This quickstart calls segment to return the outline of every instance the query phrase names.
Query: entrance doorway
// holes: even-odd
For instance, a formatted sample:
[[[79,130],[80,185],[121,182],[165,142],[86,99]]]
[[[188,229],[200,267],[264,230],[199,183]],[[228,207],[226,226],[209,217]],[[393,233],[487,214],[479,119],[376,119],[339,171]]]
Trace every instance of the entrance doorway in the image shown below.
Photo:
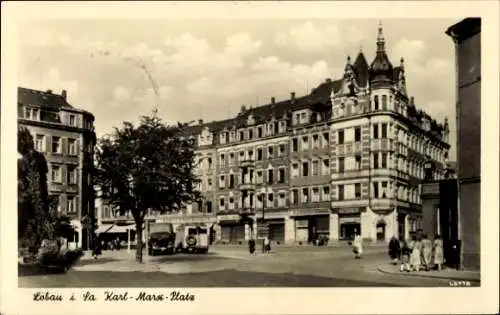
[[[376,235],[377,241],[385,241],[386,233],[386,223],[383,221],[379,221],[376,225]]]
[[[361,225],[360,223],[352,222],[345,222],[347,223],[342,223],[340,226],[340,239],[354,239],[355,234],[357,233],[361,234]]]

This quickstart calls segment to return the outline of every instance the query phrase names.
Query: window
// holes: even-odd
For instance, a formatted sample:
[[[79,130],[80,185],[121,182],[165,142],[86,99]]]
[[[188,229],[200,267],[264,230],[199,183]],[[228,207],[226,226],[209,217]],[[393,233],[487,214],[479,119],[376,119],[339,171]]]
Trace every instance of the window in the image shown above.
[[[378,153],[374,153],[373,156],[373,167],[374,169],[378,169],[379,167],[379,157]]]
[[[258,137],[261,138],[263,137],[263,131],[262,127],[258,127]]]
[[[355,166],[357,170],[361,170],[361,162],[362,160],[361,155],[356,155],[355,158]]]
[[[344,200],[344,185],[338,185],[338,200]]]
[[[309,141],[307,136],[303,136],[302,139],[302,150],[308,150],[308,146],[309,142],[308,144]]]
[[[221,175],[219,181],[219,186],[220,188],[224,188],[225,186],[225,179],[224,175]]]
[[[212,166],[212,158],[210,157],[207,159],[208,163],[208,168],[211,168]]]
[[[76,204],[75,200],[76,198],[72,196],[68,196],[67,199],[67,211],[68,213],[72,213],[76,212]]]
[[[76,168],[74,167],[68,167],[67,176],[67,183],[70,184],[75,184],[77,183],[76,176]]]
[[[344,144],[344,130],[339,130],[338,133],[338,144]]]
[[[284,192],[280,192],[278,196],[279,196],[278,202],[278,206],[281,207],[287,206],[286,205],[285,193]]]
[[[302,201],[303,203],[307,203],[309,200],[309,189],[307,188],[303,188],[302,191]]]
[[[293,162],[292,167],[291,177],[294,178],[298,177],[299,173],[299,169],[298,171],[299,166],[298,163],[294,163]]]
[[[35,149],[40,152],[44,152],[45,136],[43,135],[36,135],[35,140]]]
[[[379,108],[379,100],[378,95],[375,95],[374,98],[374,110],[378,110]]]
[[[319,202],[320,200],[319,188],[315,187],[313,188],[312,189],[312,202]]]
[[[267,202],[268,207],[273,207],[274,198],[274,194],[273,193],[269,193],[268,196],[268,204]]]
[[[263,160],[263,150],[262,148],[258,148],[257,151],[257,160],[259,160],[259,161]]]
[[[69,125],[72,126],[76,126],[76,120],[75,115],[69,115]]]
[[[355,142],[360,142],[361,140],[361,129],[360,127],[356,127],[355,130]]]
[[[273,184],[274,180],[274,176],[273,171],[274,170],[270,169],[268,171],[268,182],[269,184]]]
[[[243,161],[245,156],[244,151],[240,151],[239,154],[239,160],[242,161]]]
[[[328,175],[330,173],[329,160],[330,159],[325,159],[323,160],[322,175]]]
[[[61,141],[60,137],[57,137],[53,136],[52,139],[52,153],[61,153]]]
[[[309,176],[309,166],[308,162],[303,162],[302,165],[302,176],[304,177]]]
[[[212,213],[212,202],[210,201],[206,201],[207,214],[208,213]]]
[[[250,130],[248,132],[248,139],[250,139],[250,141],[253,137],[253,132],[254,131]]]
[[[39,110],[35,108],[27,108],[29,107],[25,108],[25,117],[23,118],[33,120],[38,120],[39,118]]]
[[[360,183],[356,183],[355,186],[355,198],[357,199],[361,199],[361,185]]]
[[[292,152],[297,152],[298,150],[298,140],[297,138],[293,138],[292,141]]]
[[[285,145],[286,144],[280,144],[279,147],[279,155],[281,156],[285,155],[285,150],[286,152]]]
[[[374,124],[373,127],[373,137],[374,139],[378,139],[379,137],[378,128],[378,124]]]
[[[275,134],[279,133],[279,125],[280,124],[276,123],[274,125],[274,132]]]
[[[330,187],[328,186],[324,186],[323,189],[323,198],[322,196],[323,201],[329,201],[330,199]]]
[[[299,124],[300,122],[300,114],[296,113],[298,114],[295,114],[295,124]]]
[[[324,133],[323,136],[323,147],[325,147],[329,145],[329,133],[327,132],[328,133]]]
[[[344,173],[345,171],[345,158],[343,157],[339,157],[338,160],[338,172],[340,173]]]
[[[387,110],[387,95],[382,95],[382,110]]]
[[[312,175],[314,176],[318,176],[319,174],[319,161],[315,160],[312,163]]]
[[[382,123],[381,126],[381,135],[382,133],[381,137],[385,139],[386,137],[387,139],[387,125],[386,123]]]
[[[316,134],[315,133],[312,137],[313,143],[313,148],[318,148],[319,146],[319,136]]]
[[[225,201],[224,198],[221,198],[220,201],[220,208],[223,209],[225,205]]]
[[[225,156],[226,155],[222,154],[220,156],[220,166],[225,166]]]
[[[387,184],[389,184],[385,181],[383,181],[382,183],[381,181],[382,191],[382,198],[387,198]]]
[[[294,189],[293,191],[292,189],[292,198],[291,203],[295,205],[298,204],[299,198],[298,190]]]
[[[253,150],[250,150],[246,153],[248,154],[248,158],[249,160],[253,160]]]
[[[268,157],[269,159],[273,158],[273,148],[274,147],[270,146],[268,148]]]
[[[229,188],[234,188],[235,184],[235,178],[234,174],[230,174],[230,178],[228,179],[230,179]]]
[[[278,182],[280,183],[284,183],[285,181],[285,170],[284,168],[280,168],[279,171],[279,175]]]
[[[383,169],[387,168],[387,153],[382,153],[382,157],[381,160],[382,158],[381,165],[382,163],[382,168],[385,168]]]
[[[244,140],[244,133],[245,132],[241,131],[239,133],[239,140],[242,141]]]
[[[211,190],[212,188],[212,179],[210,178],[207,179],[208,189]]]
[[[77,155],[76,144],[76,140],[74,139],[68,139],[68,151],[69,155]]]
[[[257,178],[256,180],[258,184],[264,183],[263,182],[263,173],[260,169],[258,172],[257,170]]]
[[[51,172],[51,176],[52,182],[56,183],[60,183],[61,181],[61,167],[57,165],[52,165]]]
[[[234,153],[230,153],[229,156],[229,164],[232,165],[235,163],[235,158]]]
[[[379,191],[378,182],[374,182],[373,185],[373,197],[375,198],[379,198]]]

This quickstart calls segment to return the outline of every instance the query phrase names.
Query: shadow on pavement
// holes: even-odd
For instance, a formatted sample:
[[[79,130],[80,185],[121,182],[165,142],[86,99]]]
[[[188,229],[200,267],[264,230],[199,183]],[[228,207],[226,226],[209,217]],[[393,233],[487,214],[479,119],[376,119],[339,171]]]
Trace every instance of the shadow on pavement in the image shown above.
[[[169,263],[188,262],[205,261],[224,260],[233,259],[229,257],[225,257],[217,253],[207,253],[205,254],[180,254],[160,256],[150,256],[150,260],[159,263]]]
[[[97,260],[93,259],[87,259],[78,261],[74,266],[79,266],[92,265],[106,263],[117,261],[119,261],[119,259],[103,257],[104,258],[98,258]]]

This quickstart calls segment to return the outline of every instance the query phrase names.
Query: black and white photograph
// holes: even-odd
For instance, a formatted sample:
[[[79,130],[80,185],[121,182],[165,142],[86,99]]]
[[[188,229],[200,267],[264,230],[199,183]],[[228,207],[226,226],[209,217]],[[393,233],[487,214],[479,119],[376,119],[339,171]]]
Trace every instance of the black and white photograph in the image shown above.
[[[483,13],[499,5],[478,0],[476,12],[457,2],[457,12],[432,13],[420,15],[396,1],[391,15],[380,5],[359,15],[360,2],[294,2],[227,2],[199,3],[143,3],[120,4],[95,2],[89,5],[62,0],[60,7],[52,2],[20,5],[13,20],[10,41],[12,79],[8,78],[2,59],[2,89],[14,97],[7,103],[2,95],[2,195],[12,195],[2,201],[2,264],[8,260],[15,290],[22,290],[31,308],[21,312],[36,314],[51,303],[50,307],[107,303],[131,313],[134,303],[144,303],[150,311],[160,312],[166,300],[180,312],[183,304],[195,313],[218,313],[218,303],[228,303],[220,313],[257,313],[278,311],[257,307],[231,309],[258,289],[270,290],[263,303],[273,303],[273,289],[303,289],[282,296],[312,294],[328,313],[340,297],[312,289],[332,290],[348,295],[352,304],[361,304],[374,289],[387,304],[417,305],[428,303],[406,290],[416,289],[438,306],[456,303],[455,291],[466,297],[486,287],[498,293],[498,263],[498,84],[498,56],[498,12],[485,18]],[[477,310],[498,308],[498,294],[475,301]],[[496,38],[487,63],[484,59],[485,33]],[[485,66],[494,78],[486,83],[493,96],[484,94]],[[219,299],[210,308],[205,290]],[[234,289],[246,289],[232,301],[224,292],[238,293]],[[375,310],[375,298],[367,298],[374,312],[385,313],[383,308]],[[360,305],[351,305],[352,312],[370,311]],[[343,11],[328,16],[321,7],[337,10]],[[383,288],[401,288],[396,297]],[[300,312],[290,304],[280,312]],[[450,292],[448,298],[432,292]],[[285,14],[288,4],[295,14]]]

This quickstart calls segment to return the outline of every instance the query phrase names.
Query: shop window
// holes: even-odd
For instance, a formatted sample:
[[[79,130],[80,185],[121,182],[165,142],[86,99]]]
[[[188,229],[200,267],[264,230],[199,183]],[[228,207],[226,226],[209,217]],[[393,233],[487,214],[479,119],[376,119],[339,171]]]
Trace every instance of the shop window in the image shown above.
[[[379,221],[376,226],[376,235],[377,241],[381,241],[385,240],[386,228],[386,223],[382,221]]]

